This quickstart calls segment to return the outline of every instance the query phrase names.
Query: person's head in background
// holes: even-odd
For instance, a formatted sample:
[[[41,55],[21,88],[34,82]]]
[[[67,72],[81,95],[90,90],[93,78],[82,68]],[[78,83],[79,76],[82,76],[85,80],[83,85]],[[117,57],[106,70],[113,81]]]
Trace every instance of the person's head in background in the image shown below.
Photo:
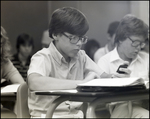
[[[147,53],[149,53],[149,36],[146,41],[147,41],[146,44],[147,45],[143,48],[141,50]]]
[[[23,57],[21,58],[27,59],[31,54],[32,56],[32,52],[34,47],[34,43],[33,38],[29,35],[25,33],[21,33],[23,34],[20,34],[17,38],[16,46],[18,55],[18,57]]]
[[[93,60],[94,55],[96,51],[100,48],[100,44],[98,43],[99,42],[94,39],[89,39],[86,44],[85,44],[83,49],[84,49],[87,55]]]
[[[3,63],[7,62],[7,59],[10,58],[11,54],[10,55],[11,46],[9,40],[7,36],[7,34],[4,28],[1,26],[1,53],[0,51],[1,55],[1,63]]]
[[[138,54],[141,50],[141,49],[145,47],[148,37],[148,29],[149,29],[147,24],[145,24],[142,20],[131,14],[128,14],[124,16],[120,23],[116,32],[115,43],[117,43],[117,49],[118,53],[122,59],[130,62],[136,58]]]
[[[50,46],[49,45],[52,40],[49,36],[49,32],[50,31],[47,30],[43,31],[41,42],[42,46],[42,48],[46,48]]]
[[[119,24],[119,21],[113,21],[115,22],[111,22],[109,25],[107,32],[107,38],[108,42],[107,43],[109,51],[113,50],[115,46],[114,40],[115,36],[115,33]]]
[[[84,14],[80,11],[72,7],[64,7],[59,9],[58,9],[53,12],[49,26],[49,35],[53,40],[53,42],[59,52],[63,55],[66,60],[70,59],[71,57],[75,57],[80,49],[81,49],[83,43],[84,44],[85,44],[87,40],[87,38],[88,37],[84,36],[88,30],[89,29],[89,25],[87,20]]]

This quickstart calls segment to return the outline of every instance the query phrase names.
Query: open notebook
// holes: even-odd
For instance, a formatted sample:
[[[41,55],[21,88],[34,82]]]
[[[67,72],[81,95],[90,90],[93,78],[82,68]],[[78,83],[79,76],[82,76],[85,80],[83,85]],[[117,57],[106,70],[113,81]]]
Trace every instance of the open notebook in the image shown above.
[[[106,78],[98,79],[94,79],[85,83],[79,84],[78,84],[76,89],[79,91],[83,92],[90,91],[118,91],[129,90],[133,90],[144,89],[149,88],[149,81],[144,81],[144,79],[137,77],[134,77],[130,78]]]

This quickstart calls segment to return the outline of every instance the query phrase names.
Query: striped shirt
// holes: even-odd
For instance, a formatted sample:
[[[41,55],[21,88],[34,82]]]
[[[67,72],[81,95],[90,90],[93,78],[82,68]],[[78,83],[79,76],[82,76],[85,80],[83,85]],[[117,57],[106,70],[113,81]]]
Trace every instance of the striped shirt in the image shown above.
[[[26,81],[27,75],[27,70],[29,69],[30,59],[32,57],[29,57],[25,65],[22,64],[18,57],[18,54],[16,54],[12,56],[11,60],[13,64],[18,70],[20,74],[21,74],[25,81]]]

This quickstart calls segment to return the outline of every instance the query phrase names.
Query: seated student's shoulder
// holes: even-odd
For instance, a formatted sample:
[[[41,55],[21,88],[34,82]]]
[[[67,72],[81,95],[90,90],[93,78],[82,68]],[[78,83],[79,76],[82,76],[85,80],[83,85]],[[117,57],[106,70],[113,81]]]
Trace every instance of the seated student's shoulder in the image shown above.
[[[148,58],[149,60],[149,53],[148,53],[144,51],[140,51],[139,54],[140,57],[146,59]]]
[[[50,55],[51,57],[51,53],[49,49],[48,48],[44,48],[38,51],[34,54],[33,55],[31,58],[31,59],[36,58],[41,58],[39,59],[43,58],[44,58],[44,59],[49,57]]]
[[[105,53],[104,49],[105,51],[105,47],[102,47],[98,49],[95,53],[95,54],[99,55],[100,54],[104,54]]]

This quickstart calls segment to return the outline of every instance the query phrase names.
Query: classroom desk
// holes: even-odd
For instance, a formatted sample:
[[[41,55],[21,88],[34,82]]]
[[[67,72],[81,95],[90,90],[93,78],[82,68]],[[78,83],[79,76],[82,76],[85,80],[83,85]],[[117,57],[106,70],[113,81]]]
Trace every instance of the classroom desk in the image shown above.
[[[53,113],[57,106],[64,101],[68,101],[66,100],[73,101],[77,101],[81,102],[88,103],[87,111],[86,114],[86,118],[92,118],[96,117],[95,114],[95,109],[98,104],[102,103],[106,103],[118,101],[123,101],[136,100],[149,99],[149,89],[144,89],[146,90],[139,90],[119,92],[113,92],[115,93],[109,92],[79,92],[76,90],[62,90],[44,91],[36,91],[32,93],[35,93],[37,95],[46,95],[53,96],[51,95],[60,96],[54,101],[53,101],[51,105],[50,105],[46,115],[47,118],[52,118]]]

